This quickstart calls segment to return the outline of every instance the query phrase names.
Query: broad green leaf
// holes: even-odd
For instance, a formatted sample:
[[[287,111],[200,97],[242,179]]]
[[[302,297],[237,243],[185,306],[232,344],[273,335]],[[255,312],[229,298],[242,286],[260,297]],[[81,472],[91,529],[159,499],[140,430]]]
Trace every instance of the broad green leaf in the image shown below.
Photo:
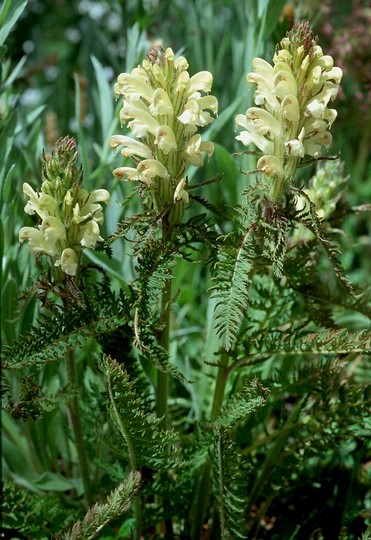
[[[102,131],[102,141],[104,142],[108,138],[110,126],[112,122],[114,105],[113,107],[114,95],[113,90],[108,83],[102,64],[99,61],[95,56],[91,56],[91,60],[94,68],[98,90],[98,108]]]

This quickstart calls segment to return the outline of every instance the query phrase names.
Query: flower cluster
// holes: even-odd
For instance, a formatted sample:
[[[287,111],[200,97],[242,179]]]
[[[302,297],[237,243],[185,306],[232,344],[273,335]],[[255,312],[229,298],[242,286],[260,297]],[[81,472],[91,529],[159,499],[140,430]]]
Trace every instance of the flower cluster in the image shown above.
[[[40,254],[49,255],[53,260],[55,266],[59,266],[64,273],[72,276],[76,274],[82,249],[84,247],[94,248],[97,241],[101,241],[99,225],[103,223],[103,213],[101,203],[109,204],[110,196],[105,189],[99,189],[91,193],[81,188],[82,174],[74,165],[77,159],[77,151],[74,139],[66,137],[58,140],[52,155],[43,155],[43,180],[40,192],[36,192],[28,183],[23,183],[23,193],[29,198],[24,209],[27,214],[38,216],[40,223],[35,227],[24,227],[20,229],[19,234],[20,243],[28,239],[30,252],[36,256]]]
[[[258,57],[253,60],[254,72],[247,74],[247,83],[257,85],[254,96],[255,106],[248,109],[245,115],[236,115],[236,125],[245,129],[236,138],[247,146],[252,143],[263,152],[257,164],[257,170],[263,174],[263,180],[268,187],[268,195],[273,200],[278,200],[291,180],[299,162],[306,154],[316,159],[320,156],[323,147],[329,148],[332,138],[329,130],[337,115],[336,110],[328,108],[329,103],[336,98],[342,74],[341,68],[334,67],[332,56],[324,55],[312,33],[308,21],[303,21],[292,29],[277,47],[273,59],[273,66]]]
[[[123,96],[123,104],[120,114],[121,124],[127,123],[134,138],[124,135],[111,136],[110,144],[113,149],[121,147],[122,156],[131,158],[137,167],[124,166],[114,169],[113,174],[120,179],[139,182],[146,189],[151,190],[159,210],[170,208],[170,216],[173,222],[179,221],[183,211],[183,204],[189,201],[186,187],[185,172],[188,165],[203,166],[204,154],[212,155],[215,146],[209,141],[202,141],[198,130],[212,122],[218,107],[217,99],[211,95],[212,75],[207,70],[190,76],[188,72],[188,61],[183,57],[175,58],[171,48],[164,50],[159,46],[154,46],[147,55],[141,66],[134,68],[131,73],[121,73],[114,87],[116,96]]]
[[[305,212],[309,211],[309,201],[315,205],[315,210],[318,217],[322,220],[326,220],[334,213],[337,204],[341,197],[346,183],[348,179],[344,174],[344,163],[339,160],[333,161],[327,161],[323,164],[318,163],[315,175],[311,179],[308,187],[303,190],[307,197],[301,195],[297,196],[296,207],[298,211]],[[293,236],[294,241],[307,241],[313,238],[313,233],[300,224]]]

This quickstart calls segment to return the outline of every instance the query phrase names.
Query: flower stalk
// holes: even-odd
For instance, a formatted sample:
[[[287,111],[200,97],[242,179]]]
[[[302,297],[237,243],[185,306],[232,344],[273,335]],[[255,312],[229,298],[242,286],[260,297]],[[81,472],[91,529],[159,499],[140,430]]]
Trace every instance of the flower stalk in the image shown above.
[[[92,504],[93,500],[92,495],[87,454],[84,439],[84,432],[81,420],[81,413],[78,392],[78,384],[76,375],[74,351],[70,349],[67,353],[66,357],[67,375],[69,385],[73,393],[71,400],[68,405],[69,415],[74,437],[77,453],[80,472],[83,484],[85,498],[88,505]]]
[[[70,284],[72,280],[76,288],[79,282],[81,255],[84,247],[94,248],[97,242],[102,240],[99,227],[103,222],[103,213],[101,203],[109,203],[110,196],[107,190],[101,189],[91,192],[81,188],[82,178],[82,170],[75,167],[78,155],[75,139],[65,136],[56,142],[53,152],[49,155],[43,153],[42,181],[40,193],[36,191],[27,183],[23,183],[23,192],[28,198],[25,208],[26,214],[37,215],[39,222],[35,227],[22,227],[19,232],[20,243],[28,239],[29,251],[36,257],[47,255],[52,264],[54,278],[60,283],[63,290],[61,294],[64,310],[68,311]],[[93,503],[88,460],[81,417],[74,351],[70,348],[66,355],[66,366],[68,383],[73,393],[68,409],[76,447],[80,472],[87,504]]]
[[[113,150],[121,147],[121,154],[126,158],[130,158],[136,167],[126,165],[116,168],[112,173],[120,180],[139,182],[143,194],[148,195],[149,206],[155,208],[161,216],[162,239],[164,246],[172,239],[173,228],[181,222],[185,207],[189,200],[187,188],[186,170],[189,165],[200,167],[204,164],[204,154],[211,156],[214,149],[213,143],[202,140],[198,130],[212,122],[218,107],[217,99],[210,94],[212,83],[212,76],[207,70],[190,76],[188,72],[188,61],[183,57],[176,58],[170,47],[164,51],[161,46],[154,45],[141,65],[133,69],[131,73],[120,74],[114,87],[116,97],[123,96],[123,104],[120,114],[121,124],[127,124],[133,137],[126,135],[115,135],[110,138],[110,144]],[[163,289],[160,304],[160,322],[161,326],[158,341],[165,351],[169,353],[170,320],[172,275],[168,276]],[[156,389],[156,410],[164,428],[168,425],[168,398],[169,386],[168,375],[158,369]]]

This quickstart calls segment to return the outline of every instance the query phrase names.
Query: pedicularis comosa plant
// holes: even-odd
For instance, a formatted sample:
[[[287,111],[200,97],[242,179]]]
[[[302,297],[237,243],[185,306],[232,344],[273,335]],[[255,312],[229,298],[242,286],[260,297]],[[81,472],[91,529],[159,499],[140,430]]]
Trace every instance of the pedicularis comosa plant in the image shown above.
[[[341,197],[346,181],[340,159],[327,153],[332,141],[331,129],[338,113],[333,107],[343,73],[321,49],[306,20],[293,28],[275,49],[272,63],[256,57],[246,81],[253,92],[254,105],[235,116],[237,155],[257,156],[253,173],[236,207],[214,207],[207,199],[208,190],[224,190],[219,178],[191,181],[194,170],[213,158],[214,146],[204,135],[218,115],[218,100],[212,93],[213,75],[206,70],[192,75],[186,58],[154,44],[139,67],[119,75],[113,91],[120,102],[121,131],[108,139],[117,165],[112,174],[120,181],[135,183],[132,192],[123,203],[126,217],[106,240],[100,235],[104,212],[110,212],[110,196],[107,189],[85,190],[74,138],[60,138],[51,154],[43,154],[41,187],[24,183],[25,212],[35,217],[35,225],[20,229],[19,242],[27,242],[40,270],[36,288],[41,307],[37,323],[3,353],[5,372],[22,374],[12,388],[4,383],[6,413],[37,428],[38,421],[55,426],[61,417],[56,437],[66,441],[48,457],[52,473],[68,483],[68,489],[58,497],[35,494],[6,483],[5,525],[33,538],[87,539],[98,538],[177,538],[181,539],[294,538],[332,538],[348,538],[346,528],[362,517],[363,506],[351,500],[351,486],[357,485],[360,502],[365,485],[361,467],[366,461],[364,438],[368,391],[363,376],[367,354],[371,349],[370,331],[346,329],[342,322],[347,312],[371,315],[365,292],[354,290],[342,267],[338,241],[342,218],[352,210]],[[119,288],[110,282],[110,274],[86,255],[89,249],[109,254],[117,241],[129,244],[135,272],[134,280],[122,274]],[[200,292],[189,316],[194,326],[181,328],[190,274],[200,276],[191,282]],[[341,499],[327,493],[341,471],[348,494]],[[321,509],[309,502],[315,491],[321,507],[332,497],[324,525],[318,517]],[[317,165],[310,181],[298,180],[297,169]],[[37,526],[26,519],[26,507],[39,514]],[[140,200],[141,211],[131,212],[133,198]],[[207,291],[197,280],[208,282]]]

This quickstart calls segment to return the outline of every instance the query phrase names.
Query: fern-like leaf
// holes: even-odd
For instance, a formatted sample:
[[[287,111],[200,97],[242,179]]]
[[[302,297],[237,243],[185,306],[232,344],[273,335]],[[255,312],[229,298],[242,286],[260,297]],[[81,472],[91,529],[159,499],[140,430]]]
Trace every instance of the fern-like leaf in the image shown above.
[[[87,324],[83,324],[72,330],[68,330],[63,323],[63,319],[44,317],[40,322],[43,326],[32,327],[30,332],[24,336],[13,346],[5,349],[3,357],[3,369],[16,370],[31,367],[40,370],[48,364],[54,362],[61,361],[69,350],[74,349],[84,348],[89,338],[96,337],[109,333],[128,322],[127,316],[115,315],[97,319]]]
[[[176,435],[173,430],[165,430],[160,427],[161,419],[154,416],[151,411],[146,410],[144,400],[135,390],[135,381],[130,380],[124,368],[113,359],[104,355],[101,361],[101,369],[106,374],[109,393],[110,413],[115,428],[125,441],[128,456],[132,469],[137,469],[141,467],[148,467],[156,470],[163,469],[168,469],[179,465],[179,454],[175,447]]]
[[[223,245],[220,251],[218,260],[215,266],[215,275],[213,279],[215,284],[211,288],[213,292],[212,298],[216,298],[216,309],[215,313],[216,331],[223,341],[224,346],[228,351],[236,340],[241,321],[248,308],[249,302],[249,287],[251,283],[254,270],[254,252],[253,247],[254,239],[253,232],[256,224],[252,224],[239,240],[237,250],[235,246],[236,237],[229,235],[223,238]]]
[[[246,509],[246,503],[244,495],[246,492],[246,476],[243,467],[243,461],[236,447],[223,428],[215,429],[215,446],[212,455],[213,489],[218,505],[218,509],[220,524],[220,536],[222,540],[246,539],[244,514]]]
[[[258,408],[264,405],[269,395],[269,390],[263,387],[257,378],[246,381],[242,389],[231,398],[215,422],[216,426],[229,430],[234,428],[238,423],[244,419]]]
[[[356,331],[352,332],[342,329],[331,329],[328,330],[299,335],[295,335],[278,332],[272,332],[261,334],[259,338],[252,338],[251,343],[257,350],[270,355],[276,354],[301,353],[305,353],[325,355],[334,355],[354,353],[367,354],[371,353],[371,331]]]
[[[141,482],[141,475],[139,471],[131,471],[125,481],[120,484],[117,488],[108,495],[106,503],[100,504],[96,504],[90,508],[82,521],[78,521],[71,529],[57,536],[57,540],[93,540],[99,537],[100,532],[104,526],[111,521],[120,517],[130,509],[132,499],[139,489]]]

